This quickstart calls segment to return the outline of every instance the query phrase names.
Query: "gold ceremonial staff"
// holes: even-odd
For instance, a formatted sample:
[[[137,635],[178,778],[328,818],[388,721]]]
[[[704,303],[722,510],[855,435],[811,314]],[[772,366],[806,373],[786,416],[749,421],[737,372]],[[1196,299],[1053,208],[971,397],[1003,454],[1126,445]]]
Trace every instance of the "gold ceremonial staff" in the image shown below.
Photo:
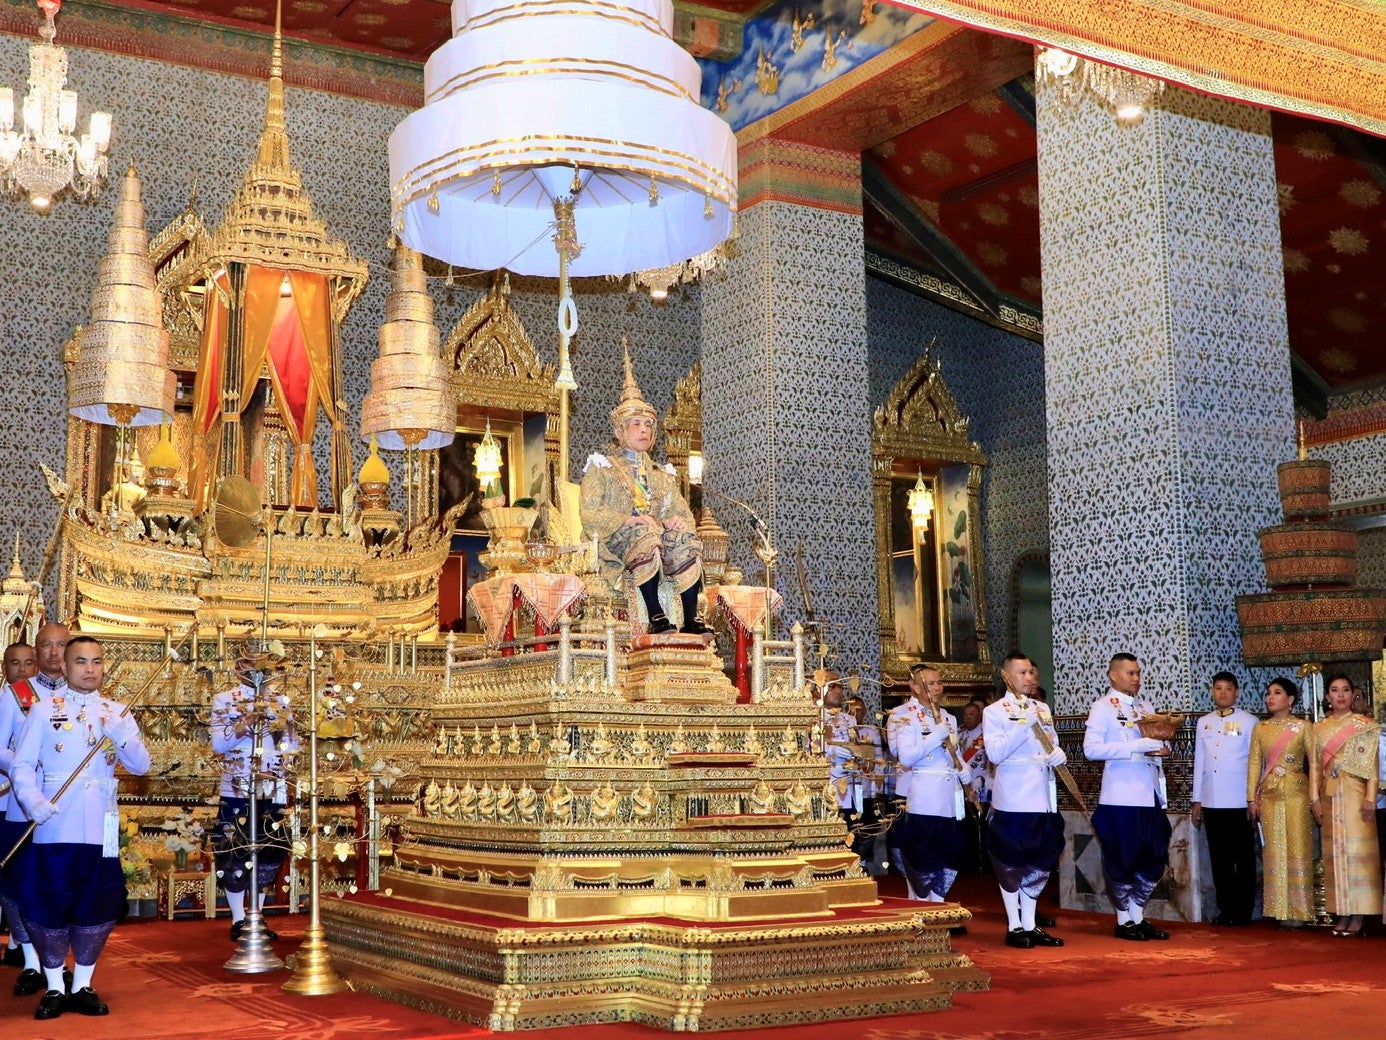
[[[1053,767],[1055,771],[1084,814],[1091,820],[1091,812],[1080,792],[1076,781],[1066,763]],[[1055,750],[1056,746],[1037,718],[1032,724],[1032,732],[1046,754],[1050,754]]]
[[[178,651],[182,648],[184,642],[196,627],[196,621],[184,629],[177,642],[170,649],[154,671],[136,693],[124,706],[116,719],[124,718],[160,676],[168,664],[179,659]],[[103,740],[91,748],[81,762],[62,784],[50,800],[55,804],[82,773],[89,763],[102,748]],[[26,841],[30,838],[38,824],[31,821],[24,832],[0,862],[0,870],[4,869]]]

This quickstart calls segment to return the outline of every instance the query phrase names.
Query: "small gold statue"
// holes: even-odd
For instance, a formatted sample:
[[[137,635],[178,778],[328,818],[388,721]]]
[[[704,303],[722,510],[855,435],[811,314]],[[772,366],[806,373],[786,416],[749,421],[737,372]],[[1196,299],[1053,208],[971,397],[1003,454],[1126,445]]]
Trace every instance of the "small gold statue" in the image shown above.
[[[431,779],[426,789],[423,798],[424,817],[438,817],[441,813],[441,799],[442,793],[436,781]]]
[[[590,799],[590,817],[593,822],[608,822],[616,817],[620,803],[620,797],[609,781],[604,783],[593,792]]]
[[[496,817],[502,822],[513,822],[515,815],[515,796],[507,781],[496,794]]]
[[[655,814],[658,802],[657,795],[652,786],[647,782],[636,789],[632,794],[632,812],[635,818],[641,820],[648,820]]]
[[[776,811],[776,795],[763,778],[756,785],[750,794],[749,809],[750,814],[768,814]]]
[[[567,822],[571,821],[573,809],[573,793],[559,780],[545,792],[544,799],[546,817],[551,822]]]
[[[522,783],[517,795],[517,808],[520,819],[526,823],[534,822],[538,814],[539,808],[537,792],[526,782]]]
[[[495,792],[491,787],[488,781],[484,781],[478,795],[477,809],[481,819],[486,820],[493,819],[496,813],[497,801]]]

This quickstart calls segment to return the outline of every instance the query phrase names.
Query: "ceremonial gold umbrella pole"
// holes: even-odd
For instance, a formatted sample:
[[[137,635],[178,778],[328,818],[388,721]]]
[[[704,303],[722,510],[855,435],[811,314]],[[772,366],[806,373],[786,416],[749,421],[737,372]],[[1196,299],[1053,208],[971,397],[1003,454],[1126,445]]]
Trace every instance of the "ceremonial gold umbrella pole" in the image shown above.
[[[306,996],[321,996],[335,994],[347,988],[347,984],[334,970],[320,917],[320,896],[318,754],[319,705],[318,697],[316,631],[310,634],[309,670],[311,727],[310,732],[310,786],[309,797],[310,813],[309,836],[310,886],[309,898],[310,916],[305,938],[294,959],[294,974],[282,987],[283,991]]]
[[[240,973],[261,973],[282,968],[285,962],[273,952],[260,906],[261,890],[259,874],[260,829],[258,807],[261,785],[265,777],[259,769],[263,754],[261,708],[265,680],[259,677],[255,682],[255,698],[252,705],[254,720],[249,768],[248,814],[249,854],[247,869],[250,879],[247,911],[236,951],[223,966],[225,970]],[[262,599],[260,649],[262,660],[268,646],[268,623],[274,525],[271,518],[259,509],[259,494],[249,482],[238,476],[223,477],[219,487],[213,519],[218,537],[230,546],[246,546],[253,539],[256,526],[264,530],[266,543]]]

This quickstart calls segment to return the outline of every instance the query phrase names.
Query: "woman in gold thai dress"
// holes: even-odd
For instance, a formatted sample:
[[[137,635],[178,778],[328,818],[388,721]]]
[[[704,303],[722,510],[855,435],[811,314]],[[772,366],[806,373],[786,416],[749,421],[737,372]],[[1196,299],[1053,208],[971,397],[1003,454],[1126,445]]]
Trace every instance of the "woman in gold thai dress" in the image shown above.
[[[1283,928],[1300,928],[1315,918],[1312,902],[1313,836],[1306,757],[1307,720],[1291,715],[1301,693],[1293,681],[1279,676],[1267,686],[1266,705],[1271,717],[1256,724],[1253,730],[1248,766],[1248,802],[1253,819],[1258,820],[1263,844],[1263,916],[1277,919]]]
[[[1352,712],[1352,683],[1345,675],[1335,675],[1328,680],[1327,697],[1329,714],[1312,728],[1308,741],[1312,810],[1321,827],[1321,844],[1324,867],[1326,909],[1337,917],[1333,930],[1335,937],[1361,936],[1365,916],[1382,914],[1382,876],[1377,844],[1375,805],[1378,789],[1378,724]]]

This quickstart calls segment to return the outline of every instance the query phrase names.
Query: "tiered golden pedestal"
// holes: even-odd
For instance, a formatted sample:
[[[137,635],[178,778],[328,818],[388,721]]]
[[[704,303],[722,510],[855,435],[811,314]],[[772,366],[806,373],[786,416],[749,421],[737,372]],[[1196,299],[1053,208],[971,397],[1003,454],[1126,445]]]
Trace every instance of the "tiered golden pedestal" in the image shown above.
[[[971,916],[958,905],[883,901],[849,848],[820,750],[812,745],[817,709],[786,677],[770,681],[760,704],[735,704],[736,692],[698,639],[637,640],[635,649],[585,647],[563,635],[556,650],[458,663],[434,711],[437,739],[416,808],[378,893],[321,907],[335,966],[359,988],[502,1030],[633,1019],[670,1030],[708,1030],[904,1013],[946,1007],[955,989],[987,989],[989,978],[949,946],[948,930]]]

